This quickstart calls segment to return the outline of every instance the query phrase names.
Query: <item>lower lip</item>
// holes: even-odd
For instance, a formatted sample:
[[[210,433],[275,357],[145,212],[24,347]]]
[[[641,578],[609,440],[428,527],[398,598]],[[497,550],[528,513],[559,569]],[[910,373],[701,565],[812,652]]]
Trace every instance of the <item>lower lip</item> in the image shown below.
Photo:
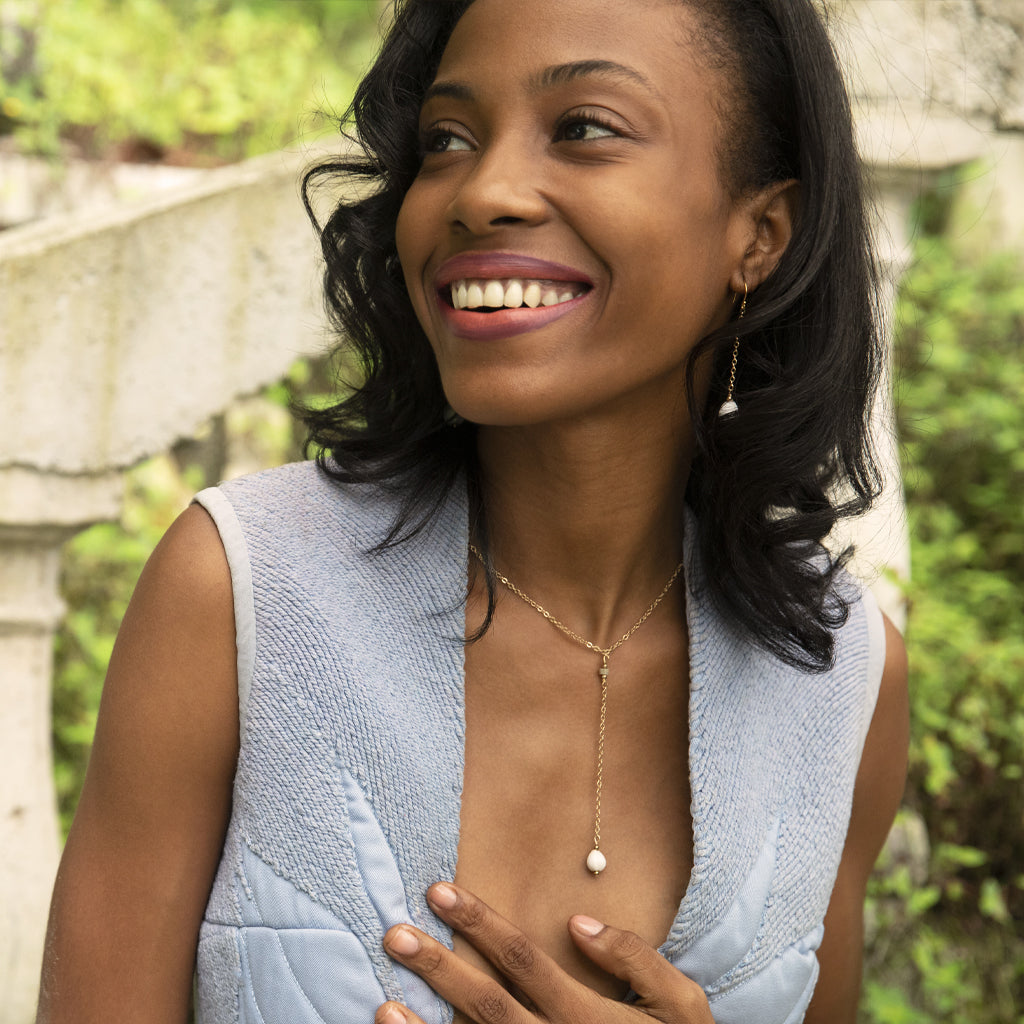
[[[442,314],[453,333],[457,336],[469,339],[485,341],[505,338],[536,330],[576,310],[591,293],[587,292],[569,301],[551,306],[531,308],[525,307],[498,310],[487,313],[456,309],[439,297],[438,301]]]

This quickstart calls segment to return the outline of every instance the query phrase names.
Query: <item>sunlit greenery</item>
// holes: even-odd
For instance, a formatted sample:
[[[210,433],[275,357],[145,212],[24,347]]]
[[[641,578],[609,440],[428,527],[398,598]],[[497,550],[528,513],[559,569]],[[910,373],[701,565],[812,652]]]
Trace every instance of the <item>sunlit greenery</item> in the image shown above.
[[[1024,800],[1024,284],[1019,256],[1007,254],[968,264],[940,238],[924,236],[902,288],[898,313],[899,421],[912,542],[912,577],[907,638],[911,669],[912,743],[907,805],[925,821],[931,846],[926,879],[919,885],[900,867],[876,878],[874,910],[884,949],[869,952],[868,1019],[881,1024],[1017,1024],[1024,1019]]]
[[[118,145],[187,161],[233,160],[306,139],[330,124],[330,115],[343,109],[362,70],[372,57],[379,5],[368,0],[18,0],[4,6],[17,20],[5,26],[0,37],[0,131],[12,134],[21,151],[54,154],[68,141],[88,156],[104,155]]]

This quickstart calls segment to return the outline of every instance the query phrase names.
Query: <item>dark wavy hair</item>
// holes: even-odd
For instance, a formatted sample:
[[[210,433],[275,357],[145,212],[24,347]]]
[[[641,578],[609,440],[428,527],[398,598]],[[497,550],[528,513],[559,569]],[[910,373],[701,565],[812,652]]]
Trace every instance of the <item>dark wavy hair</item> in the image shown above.
[[[765,649],[799,668],[822,671],[833,662],[833,631],[847,619],[848,600],[838,574],[850,551],[830,557],[821,544],[839,519],[866,511],[881,485],[868,442],[868,414],[881,360],[874,305],[875,279],[849,104],[834,51],[813,0],[678,0],[692,9],[700,26],[692,42],[707,65],[722,72],[720,173],[736,196],[795,178],[801,185],[794,234],[776,269],[750,296],[745,316],[702,339],[690,356],[687,386],[698,446],[685,497],[697,515],[698,540],[712,597],[724,615]],[[321,187],[343,181],[348,193],[318,228],[326,261],[325,284],[328,315],[357,359],[359,380],[331,407],[303,411],[312,448],[323,471],[338,482],[383,484],[400,495],[399,512],[380,548],[400,543],[427,524],[465,474],[469,493],[472,531],[486,551],[487,531],[473,423],[451,424],[434,355],[409,301],[395,246],[395,223],[402,201],[419,169],[418,118],[422,95],[431,83],[454,25],[472,1],[396,0],[394,21],[376,61],[358,87],[342,128],[353,149],[308,171],[302,189],[311,218]],[[733,337],[741,342],[735,389],[742,412],[722,419],[714,415],[725,391]],[[714,365],[708,402],[697,401],[696,367],[709,353]],[[493,612],[495,580],[487,558],[489,614]]]

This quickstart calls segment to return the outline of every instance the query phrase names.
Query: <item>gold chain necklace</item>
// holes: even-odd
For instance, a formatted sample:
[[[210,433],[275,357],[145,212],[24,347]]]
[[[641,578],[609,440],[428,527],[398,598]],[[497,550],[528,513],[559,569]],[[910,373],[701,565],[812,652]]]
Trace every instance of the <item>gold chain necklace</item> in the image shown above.
[[[583,647],[600,655],[603,660],[598,670],[601,690],[600,712],[597,751],[595,808],[593,840],[595,844],[586,859],[586,868],[596,876],[607,867],[607,861],[600,849],[601,804],[603,782],[603,768],[607,707],[609,664],[610,655],[628,640],[643,625],[669,592],[685,565],[680,561],[662,590],[640,617],[623,635],[610,646],[603,648],[570,629],[498,571],[494,569],[494,575],[510,591],[542,615],[551,625]],[[486,566],[483,556],[475,545],[470,544],[470,549],[482,565]]]

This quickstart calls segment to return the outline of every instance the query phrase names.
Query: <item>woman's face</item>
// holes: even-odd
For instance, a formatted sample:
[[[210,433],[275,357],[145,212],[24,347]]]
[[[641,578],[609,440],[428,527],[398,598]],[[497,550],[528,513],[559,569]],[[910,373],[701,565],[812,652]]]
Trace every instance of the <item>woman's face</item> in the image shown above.
[[[603,409],[651,409],[654,402],[675,418],[686,417],[683,380],[686,355],[700,338],[729,318],[736,275],[749,240],[749,224],[718,175],[716,96],[724,91],[718,77],[690,52],[690,7],[664,0],[474,0],[452,34],[420,113],[423,165],[403,204],[397,223],[397,246],[412,303],[435,352],[447,398],[457,412],[478,424],[523,425],[584,416]]]

